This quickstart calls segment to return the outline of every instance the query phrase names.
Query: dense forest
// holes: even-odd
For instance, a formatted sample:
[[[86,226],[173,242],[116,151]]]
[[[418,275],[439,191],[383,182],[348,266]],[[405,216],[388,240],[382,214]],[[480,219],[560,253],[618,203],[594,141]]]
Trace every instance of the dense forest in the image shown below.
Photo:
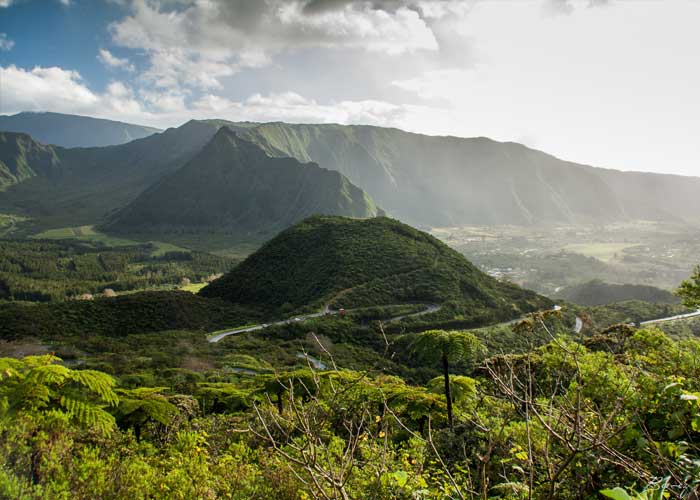
[[[62,301],[85,294],[102,294],[108,289],[116,293],[126,291],[172,287],[183,282],[198,282],[207,281],[233,267],[237,261],[232,259],[194,251],[173,251],[161,252],[155,244],[146,243],[132,246],[112,247],[73,240],[52,241],[48,240],[3,240],[0,250],[0,301],[5,300],[40,302]]]

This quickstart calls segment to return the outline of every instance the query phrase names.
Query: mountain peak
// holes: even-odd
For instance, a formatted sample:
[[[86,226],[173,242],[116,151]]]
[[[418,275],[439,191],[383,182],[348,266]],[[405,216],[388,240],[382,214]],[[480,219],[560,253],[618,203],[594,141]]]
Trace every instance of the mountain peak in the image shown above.
[[[223,125],[202,150],[180,169],[145,192],[117,214],[105,227],[109,231],[123,233],[161,232],[165,233],[197,232],[201,231],[223,233],[234,239],[262,240],[313,214],[342,215],[356,217],[374,217],[381,212],[367,194],[338,172],[324,169],[313,163],[302,163],[291,157],[280,158],[268,156],[259,146],[238,136],[234,130]]]

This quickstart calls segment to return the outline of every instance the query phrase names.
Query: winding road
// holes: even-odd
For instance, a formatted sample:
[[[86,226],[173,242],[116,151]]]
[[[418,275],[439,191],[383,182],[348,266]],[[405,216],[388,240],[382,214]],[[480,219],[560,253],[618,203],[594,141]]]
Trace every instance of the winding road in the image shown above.
[[[675,320],[684,319],[700,316],[700,310],[690,313],[682,314],[664,318],[662,318],[640,322],[639,326],[642,326]]]
[[[340,311],[332,310],[327,304],[321,312],[313,313],[275,322],[261,324],[229,330],[214,335],[207,340],[211,343],[216,343],[225,338],[232,335],[261,330],[274,326],[285,325],[327,315],[338,315]],[[442,305],[430,304],[425,304],[425,310],[414,313],[401,315],[384,320],[387,323],[396,322],[406,318],[421,316],[436,312],[442,309]],[[577,315],[574,332],[578,334],[583,326],[583,321]],[[511,325],[523,320],[527,316],[526,315],[500,324]],[[561,306],[556,305],[549,311],[557,311],[561,310]],[[354,310],[347,310],[348,313]]]
[[[285,325],[298,322],[302,322],[312,318],[315,318],[327,315],[338,315],[340,311],[331,310],[327,304],[321,312],[313,313],[275,322],[260,324],[231,330],[219,333],[214,335],[207,340],[211,343],[216,343],[228,336],[248,332],[261,330],[273,326]],[[426,309],[416,313],[406,314],[390,318],[385,322],[395,322],[410,317],[415,317],[424,315],[439,311],[443,306],[432,304],[425,304]],[[347,312],[352,312],[352,310],[347,310]]]

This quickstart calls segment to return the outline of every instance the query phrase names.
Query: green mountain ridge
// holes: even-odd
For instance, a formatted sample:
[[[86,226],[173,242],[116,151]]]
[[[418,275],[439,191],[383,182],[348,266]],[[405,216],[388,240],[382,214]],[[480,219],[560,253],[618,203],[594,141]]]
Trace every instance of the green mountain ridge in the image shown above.
[[[318,125],[267,123],[244,130],[244,136],[259,144],[271,154],[293,156],[303,161],[315,161],[338,170],[367,192],[389,212],[410,223],[431,226],[477,224],[596,223],[635,219],[668,220],[678,221],[700,211],[700,198],[695,195],[700,186],[700,178],[610,170],[569,162],[513,142],[499,142],[486,138],[467,138],[422,135],[395,129],[358,125]]]
[[[38,151],[47,148],[55,158],[56,167],[48,174],[25,177],[0,194],[0,212],[16,213],[33,218],[43,228],[74,226],[100,223],[107,214],[123,207],[156,182],[181,167],[207,143],[218,130],[217,125],[200,122],[189,122],[180,127],[175,128],[121,145],[91,148],[64,148],[53,146],[44,146],[30,139],[32,144],[24,148]],[[28,135],[4,134],[18,141]],[[38,173],[42,171],[32,163],[28,166]],[[8,151],[21,146],[4,145]]]
[[[42,143],[55,145],[69,148],[76,147],[97,147],[121,144],[149,136],[160,131],[156,128],[110,120],[101,119],[85,116],[46,112],[22,112],[11,116],[5,115],[0,116],[0,131],[6,131],[30,134],[34,139]]]
[[[45,146],[34,141],[29,135],[20,133],[0,132],[0,193],[11,186],[18,184],[38,175],[51,176],[60,165],[60,161],[53,146]]]
[[[30,217],[40,229],[103,223],[187,163],[209,142],[221,127],[226,126],[245,139],[261,147],[268,155],[281,158],[292,157],[303,163],[312,162],[339,172],[393,216],[417,226],[433,226],[508,224],[603,224],[633,220],[648,220],[696,223],[700,209],[700,178],[609,170],[568,162],[515,143],[501,143],[489,139],[429,136],[373,126],[324,124],[318,125],[191,120],[182,126],[119,146],[69,149],[50,147],[57,159],[49,177],[34,161],[26,161],[17,177],[7,166],[2,174],[5,191],[0,194],[0,211]]]
[[[111,233],[141,233],[224,232],[238,238],[262,240],[313,214],[341,215],[365,218],[383,214],[366,193],[352,184],[341,173],[321,168],[313,163],[303,164],[292,158],[271,157],[253,143],[241,139],[227,127],[222,127],[205,147],[184,166],[148,189],[123,209],[115,213],[102,228]]]
[[[395,220],[383,217],[362,220],[316,215],[280,233],[230,272],[201,290],[200,294],[206,297],[216,297],[243,305],[254,305],[282,312],[302,309],[319,309],[328,304],[337,307],[353,308],[406,303],[451,304],[451,312],[471,317],[495,314],[509,319],[526,312],[551,306],[551,301],[514,285],[497,281],[479,270],[460,254],[433,237]]]

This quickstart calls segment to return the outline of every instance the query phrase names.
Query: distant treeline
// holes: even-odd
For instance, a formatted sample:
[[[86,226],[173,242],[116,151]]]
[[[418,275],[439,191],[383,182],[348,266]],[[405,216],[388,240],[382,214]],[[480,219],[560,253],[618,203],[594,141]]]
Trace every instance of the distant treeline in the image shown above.
[[[254,311],[217,299],[205,299],[189,292],[169,291],[157,291],[130,294],[111,298],[101,298],[91,301],[75,301],[46,304],[33,304],[11,303],[0,305],[0,339],[7,340],[29,337],[45,339],[58,339],[68,336],[86,337],[91,336],[122,336],[132,334],[173,330],[184,330],[207,331],[243,324],[258,317]]]
[[[630,300],[637,300],[660,304],[679,304],[681,299],[668,291],[652,286],[628,284],[609,284],[597,279],[586,283],[566,288],[560,291],[558,296],[570,302],[585,306],[595,306]]]

